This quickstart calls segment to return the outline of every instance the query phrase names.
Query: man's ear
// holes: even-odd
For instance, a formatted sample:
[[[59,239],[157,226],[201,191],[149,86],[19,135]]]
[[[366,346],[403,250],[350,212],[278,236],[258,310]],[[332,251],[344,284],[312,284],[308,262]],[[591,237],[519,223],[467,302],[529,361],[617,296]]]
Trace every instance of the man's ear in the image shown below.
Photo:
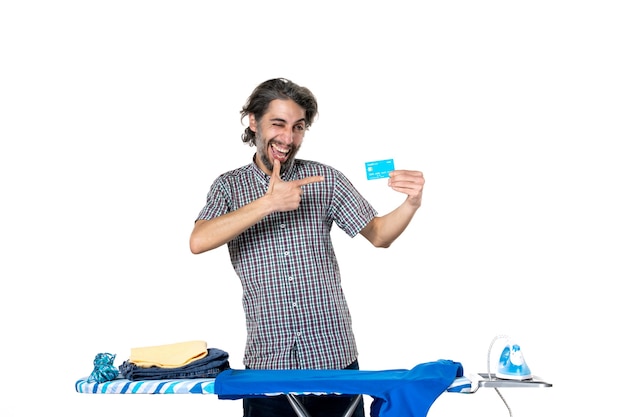
[[[253,114],[249,114],[249,127],[252,131],[256,133],[257,129],[257,125],[255,115]]]

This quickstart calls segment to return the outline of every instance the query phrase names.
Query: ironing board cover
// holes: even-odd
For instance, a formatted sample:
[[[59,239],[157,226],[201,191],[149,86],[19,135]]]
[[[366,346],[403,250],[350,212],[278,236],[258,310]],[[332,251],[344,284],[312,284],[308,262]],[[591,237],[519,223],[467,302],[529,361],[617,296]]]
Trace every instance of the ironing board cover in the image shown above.
[[[88,378],[86,377],[78,380],[75,384],[75,388],[78,393],[93,394],[214,394],[214,388],[215,378],[178,379],[156,380],[141,380],[133,381],[120,377],[110,381],[101,383],[95,382],[88,382]]]
[[[75,388],[78,393],[91,394],[215,394],[214,387],[215,379],[186,379],[152,380],[132,381],[120,377],[108,382],[101,383],[95,382],[87,382],[87,376],[76,381]],[[470,393],[474,391],[472,387],[472,381],[466,376],[456,378],[446,391],[460,393]]]

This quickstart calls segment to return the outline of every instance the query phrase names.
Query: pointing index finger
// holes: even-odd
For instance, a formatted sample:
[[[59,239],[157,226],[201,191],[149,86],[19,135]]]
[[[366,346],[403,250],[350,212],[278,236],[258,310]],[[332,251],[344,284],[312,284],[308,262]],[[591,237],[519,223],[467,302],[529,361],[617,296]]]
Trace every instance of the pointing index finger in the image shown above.
[[[324,181],[324,177],[322,176],[310,176],[312,177],[307,177],[302,179],[293,181],[294,184],[298,186],[302,186],[310,184]]]

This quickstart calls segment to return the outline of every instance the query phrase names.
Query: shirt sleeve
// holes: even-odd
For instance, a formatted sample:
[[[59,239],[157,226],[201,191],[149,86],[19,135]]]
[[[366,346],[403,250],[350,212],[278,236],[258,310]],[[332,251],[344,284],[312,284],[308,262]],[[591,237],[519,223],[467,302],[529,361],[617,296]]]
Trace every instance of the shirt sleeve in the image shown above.
[[[221,178],[218,178],[212,185],[207,195],[206,204],[200,212],[196,220],[209,220],[220,216],[230,211],[228,202],[231,201],[227,186],[226,188]]]
[[[378,213],[371,204],[363,197],[346,176],[337,170],[331,210],[335,224],[351,237],[356,236]]]

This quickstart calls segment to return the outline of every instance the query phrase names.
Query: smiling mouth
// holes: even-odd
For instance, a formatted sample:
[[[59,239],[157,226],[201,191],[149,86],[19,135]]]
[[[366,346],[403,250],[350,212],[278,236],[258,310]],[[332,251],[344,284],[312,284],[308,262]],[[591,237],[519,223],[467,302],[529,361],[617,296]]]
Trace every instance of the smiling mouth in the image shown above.
[[[283,147],[276,143],[272,143],[271,145],[270,143],[270,151],[273,158],[274,159],[279,161],[282,163],[286,161],[290,153],[291,149],[291,147],[287,146]]]

